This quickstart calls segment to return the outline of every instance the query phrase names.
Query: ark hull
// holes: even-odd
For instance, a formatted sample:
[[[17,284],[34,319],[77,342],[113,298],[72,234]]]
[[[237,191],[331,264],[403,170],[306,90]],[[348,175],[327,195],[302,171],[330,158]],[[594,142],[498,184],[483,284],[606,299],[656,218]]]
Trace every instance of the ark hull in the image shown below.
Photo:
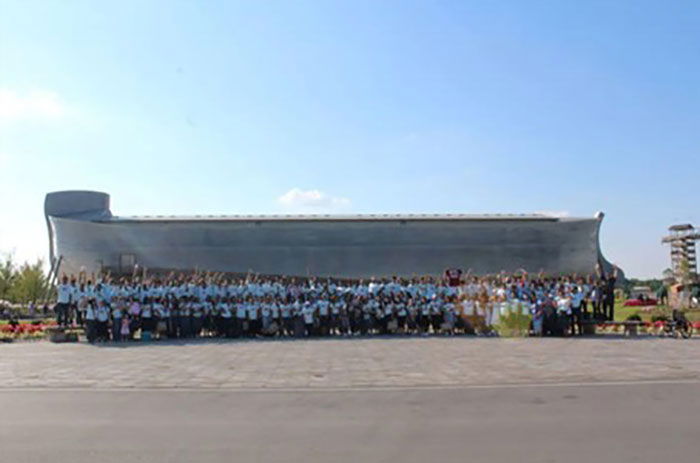
[[[306,275],[352,278],[387,276],[439,275],[448,267],[471,268],[476,275],[523,269],[533,272],[589,274],[593,272],[597,262],[609,267],[600,253],[598,236],[602,215],[596,218],[556,218],[537,216],[450,216],[446,215],[360,216],[256,216],[173,218],[162,217],[136,218],[113,217],[109,208],[109,196],[103,193],[77,191],[50,193],[46,201],[46,214],[51,244],[52,261],[61,261],[60,272],[73,273],[83,269],[90,271],[109,269],[115,272],[130,272],[134,264],[153,269],[200,269],[240,273],[251,271],[263,274]]]

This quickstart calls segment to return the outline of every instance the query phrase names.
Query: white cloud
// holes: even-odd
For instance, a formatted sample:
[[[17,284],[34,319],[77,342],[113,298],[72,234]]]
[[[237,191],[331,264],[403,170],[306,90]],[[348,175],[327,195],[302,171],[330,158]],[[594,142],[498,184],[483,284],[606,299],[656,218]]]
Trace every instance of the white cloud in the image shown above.
[[[342,208],[350,205],[350,200],[346,198],[331,196],[319,190],[303,190],[299,188],[292,188],[277,199],[278,203],[289,209],[323,209],[328,210]]]
[[[7,89],[0,89],[0,120],[35,119],[54,119],[63,116],[66,112],[66,108],[60,97],[56,93],[43,90],[36,90],[23,94]]]
[[[14,261],[18,263],[33,262],[40,258],[46,263],[48,259],[48,237],[45,224],[39,219],[29,221],[15,222],[12,227],[0,227],[0,259],[8,254],[12,255]]]
[[[549,217],[568,217],[570,216],[570,212],[565,210],[541,210],[539,211],[535,211],[535,214],[541,215]]]

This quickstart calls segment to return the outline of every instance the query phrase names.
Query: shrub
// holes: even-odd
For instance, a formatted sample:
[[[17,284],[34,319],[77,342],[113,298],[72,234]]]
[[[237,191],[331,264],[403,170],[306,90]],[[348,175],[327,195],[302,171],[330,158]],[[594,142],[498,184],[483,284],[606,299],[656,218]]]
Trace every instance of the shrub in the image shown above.
[[[510,310],[505,313],[500,315],[497,326],[497,330],[500,335],[508,337],[517,337],[526,336],[529,331],[531,320],[531,316],[528,314],[524,314],[519,310]]]
[[[661,307],[657,307],[652,311],[651,316],[651,321],[654,322],[660,322],[658,321],[664,322],[669,321],[671,317],[671,313],[670,309]]]

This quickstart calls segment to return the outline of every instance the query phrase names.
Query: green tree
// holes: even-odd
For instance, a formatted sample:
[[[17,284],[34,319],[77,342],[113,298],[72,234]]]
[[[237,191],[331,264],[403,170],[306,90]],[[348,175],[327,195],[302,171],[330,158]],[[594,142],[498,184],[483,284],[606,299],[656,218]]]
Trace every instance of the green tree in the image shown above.
[[[34,264],[24,263],[16,273],[16,277],[12,289],[11,293],[15,302],[19,302],[25,304],[32,302],[36,303],[45,300],[49,293],[50,289],[50,285],[47,276],[44,271],[44,265],[42,260],[38,259]]]
[[[674,278],[674,273],[672,269],[668,268],[666,268],[662,273],[663,279],[666,280],[673,280]]]
[[[6,254],[0,263],[0,300],[10,300],[17,277],[17,273],[12,254]]]

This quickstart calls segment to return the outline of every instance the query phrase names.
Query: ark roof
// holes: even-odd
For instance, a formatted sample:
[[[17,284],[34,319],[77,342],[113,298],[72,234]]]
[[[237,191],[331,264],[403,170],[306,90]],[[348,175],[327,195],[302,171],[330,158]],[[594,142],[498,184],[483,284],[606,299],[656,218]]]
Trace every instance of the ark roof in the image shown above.
[[[296,215],[276,214],[267,215],[241,214],[239,215],[200,215],[186,216],[164,215],[132,216],[113,216],[99,221],[108,222],[199,222],[222,221],[226,222],[249,221],[398,221],[434,221],[438,220],[453,221],[471,220],[476,221],[546,221],[550,222],[574,220],[593,220],[593,218],[582,218],[560,217],[542,214],[350,214],[346,215],[330,214],[300,214]]]

